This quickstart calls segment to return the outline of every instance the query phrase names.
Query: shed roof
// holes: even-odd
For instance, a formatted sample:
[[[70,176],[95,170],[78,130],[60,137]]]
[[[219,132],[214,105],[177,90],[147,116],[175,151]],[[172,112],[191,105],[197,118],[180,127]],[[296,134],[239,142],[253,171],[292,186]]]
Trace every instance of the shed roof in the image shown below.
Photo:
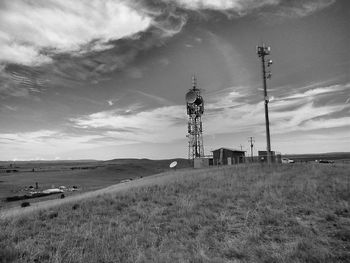
[[[223,147],[210,151],[212,152],[222,149],[223,149],[234,152],[238,152],[245,153],[245,151],[241,150],[234,149],[225,147]]]

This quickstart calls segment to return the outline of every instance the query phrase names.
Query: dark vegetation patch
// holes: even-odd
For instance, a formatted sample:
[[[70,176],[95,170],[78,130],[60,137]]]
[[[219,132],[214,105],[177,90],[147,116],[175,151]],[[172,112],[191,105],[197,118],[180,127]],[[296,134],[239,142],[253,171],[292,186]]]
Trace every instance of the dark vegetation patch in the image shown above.
[[[72,207],[73,210],[75,210],[79,208],[81,206],[78,204],[74,204]]]
[[[0,248],[9,248],[0,252],[14,262],[219,262],[350,262],[350,238],[349,199],[345,199],[348,186],[349,166],[329,167],[313,165],[296,165],[290,166],[236,166],[189,172],[178,172],[176,181],[167,184],[133,189],[119,194],[100,196],[93,200],[64,205],[56,211],[43,211],[27,216],[1,222]]]
[[[21,207],[26,207],[30,206],[30,203],[28,202],[23,202],[22,204],[21,202]]]

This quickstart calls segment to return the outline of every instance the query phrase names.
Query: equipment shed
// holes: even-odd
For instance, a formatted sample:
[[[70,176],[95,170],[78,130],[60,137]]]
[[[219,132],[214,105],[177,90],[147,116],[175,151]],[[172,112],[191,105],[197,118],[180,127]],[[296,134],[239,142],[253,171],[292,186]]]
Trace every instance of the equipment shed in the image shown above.
[[[230,165],[234,164],[243,163],[245,162],[245,151],[227,148],[222,147],[222,148],[217,149],[212,151],[213,153],[213,164],[216,165]]]

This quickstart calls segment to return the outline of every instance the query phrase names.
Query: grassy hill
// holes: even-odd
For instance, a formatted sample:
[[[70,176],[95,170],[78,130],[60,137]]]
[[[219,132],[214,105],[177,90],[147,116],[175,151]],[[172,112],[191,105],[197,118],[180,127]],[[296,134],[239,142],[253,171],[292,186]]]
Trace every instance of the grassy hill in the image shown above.
[[[298,164],[296,165],[262,166],[235,166],[197,170],[183,170],[157,177],[163,180],[141,187],[135,187],[123,192],[105,195],[77,203],[65,204],[50,210],[0,221],[0,262],[176,262],[350,262],[350,192],[349,185],[350,167],[346,165],[336,165]]]

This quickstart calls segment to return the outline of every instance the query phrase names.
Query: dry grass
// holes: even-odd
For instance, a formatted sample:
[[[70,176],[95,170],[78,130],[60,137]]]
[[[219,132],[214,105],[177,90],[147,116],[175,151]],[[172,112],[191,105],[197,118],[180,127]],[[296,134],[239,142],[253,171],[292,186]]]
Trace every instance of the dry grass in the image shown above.
[[[11,220],[1,220],[0,247],[0,262],[173,262],[350,262],[350,251],[349,174],[350,166],[287,165],[270,167],[264,166],[236,166],[217,169],[215,168],[193,172],[178,172],[176,178],[166,183],[131,189],[123,193],[101,196],[95,199],[74,204],[66,204],[49,211],[42,211]]]

